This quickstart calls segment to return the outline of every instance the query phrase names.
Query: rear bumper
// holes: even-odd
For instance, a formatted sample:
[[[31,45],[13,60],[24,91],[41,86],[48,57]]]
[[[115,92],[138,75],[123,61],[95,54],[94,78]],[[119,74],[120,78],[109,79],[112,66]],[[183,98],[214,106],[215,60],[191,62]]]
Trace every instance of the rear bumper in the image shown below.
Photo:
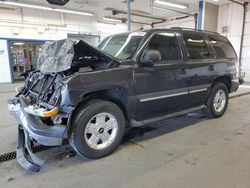
[[[241,86],[244,82],[244,80],[246,73],[245,72],[240,72],[240,75],[239,82]]]
[[[33,115],[29,114],[24,111],[24,108],[29,105],[28,101],[23,97],[8,100],[8,107],[10,112],[16,119],[18,123],[18,131],[17,154],[17,160],[20,165],[25,169],[31,171],[39,171],[45,162],[33,154],[31,146],[31,142],[34,140],[43,145],[50,146],[55,146],[62,145],[63,139],[66,135],[66,127],[58,125],[50,126],[47,125],[42,122],[41,119]]]

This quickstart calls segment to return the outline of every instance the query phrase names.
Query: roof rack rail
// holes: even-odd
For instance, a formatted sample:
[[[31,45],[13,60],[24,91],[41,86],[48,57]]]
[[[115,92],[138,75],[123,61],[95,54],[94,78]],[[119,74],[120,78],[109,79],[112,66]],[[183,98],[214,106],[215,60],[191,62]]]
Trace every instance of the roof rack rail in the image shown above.
[[[182,30],[191,31],[206,32],[215,34],[219,34],[220,33],[216,32],[205,30],[196,29],[181,27],[172,27],[169,29],[178,29]]]

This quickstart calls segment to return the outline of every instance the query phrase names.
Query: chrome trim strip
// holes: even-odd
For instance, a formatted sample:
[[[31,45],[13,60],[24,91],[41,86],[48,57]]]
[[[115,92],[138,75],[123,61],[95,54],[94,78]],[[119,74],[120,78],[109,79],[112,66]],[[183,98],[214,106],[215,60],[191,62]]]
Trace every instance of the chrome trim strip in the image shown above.
[[[205,85],[193,86],[192,86],[188,88],[190,90],[188,91],[198,90],[206,88],[209,88],[210,86],[210,84],[203,84]]]
[[[189,91],[190,94],[195,93],[206,91],[207,91],[207,88],[202,88],[204,89],[201,89]]]
[[[154,100],[162,99],[167,98],[178,96],[185,95],[189,93],[187,92],[182,92],[180,93],[172,94],[168,95],[165,95],[154,97],[142,99],[140,99],[140,102],[146,102]]]
[[[183,95],[196,93],[201,92],[207,91],[208,88],[201,88],[203,89],[194,90],[186,92],[182,92],[173,94],[165,95],[154,97],[147,98],[141,99],[140,98],[140,102],[147,102],[149,101],[161,99],[174,97]]]

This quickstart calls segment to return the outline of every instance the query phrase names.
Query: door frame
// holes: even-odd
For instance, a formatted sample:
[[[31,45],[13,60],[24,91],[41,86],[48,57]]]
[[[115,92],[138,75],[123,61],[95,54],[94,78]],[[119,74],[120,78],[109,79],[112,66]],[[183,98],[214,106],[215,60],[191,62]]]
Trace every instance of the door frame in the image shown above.
[[[0,40],[5,40],[7,41],[8,57],[9,65],[9,69],[11,77],[11,83],[14,83],[15,82],[14,77],[13,71],[13,67],[11,63],[11,52],[10,43],[11,41],[26,42],[44,42],[44,43],[48,41],[52,41],[50,40],[34,39],[17,38],[7,38],[1,37]]]
[[[186,72],[187,77],[186,81],[187,85],[186,89],[188,90],[185,92],[181,89],[180,88],[179,93],[174,93],[178,91],[176,90],[162,91],[156,91],[154,94],[163,94],[161,95],[154,96],[153,97],[153,93],[146,94],[142,94],[136,95],[138,94],[134,93],[137,97],[136,98],[136,104],[139,102],[151,101],[151,99],[162,99],[166,98],[177,97],[183,95],[187,95],[188,98],[188,96],[189,84],[188,86],[189,80],[188,65],[186,51],[184,50],[185,48],[183,41],[182,42],[181,32],[169,30],[165,29],[167,30],[156,30],[152,32],[147,35],[146,39],[143,40],[144,43],[139,47],[137,52],[134,58],[133,64],[134,69],[139,67],[139,63],[146,47],[151,40],[154,35],[160,33],[171,33],[175,34],[176,37],[178,42],[179,48],[181,54],[181,58],[178,63],[178,64],[188,67],[186,68],[187,74]],[[153,66],[158,67],[163,66],[167,66],[167,64],[162,64],[159,62],[160,63]],[[134,82],[134,91],[136,91],[136,85]],[[172,60],[168,62],[171,63],[175,60],[173,60],[172,62]],[[137,107],[135,107],[135,113]]]

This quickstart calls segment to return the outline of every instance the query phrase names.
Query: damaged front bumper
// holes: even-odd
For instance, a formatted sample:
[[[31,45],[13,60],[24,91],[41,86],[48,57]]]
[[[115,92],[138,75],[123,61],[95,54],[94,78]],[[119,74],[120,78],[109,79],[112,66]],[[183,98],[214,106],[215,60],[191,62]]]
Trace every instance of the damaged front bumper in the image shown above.
[[[64,136],[66,138],[66,126],[58,125],[49,126],[43,123],[41,119],[38,117],[25,112],[24,108],[28,107],[30,105],[27,99],[21,96],[20,97],[8,100],[8,107],[10,112],[16,119],[18,123],[18,130],[17,153],[17,160],[20,165],[25,169],[29,171],[37,172],[43,167],[44,161],[33,154],[32,149],[32,142],[36,141],[37,142],[42,145],[49,146],[57,146],[62,145]]]

